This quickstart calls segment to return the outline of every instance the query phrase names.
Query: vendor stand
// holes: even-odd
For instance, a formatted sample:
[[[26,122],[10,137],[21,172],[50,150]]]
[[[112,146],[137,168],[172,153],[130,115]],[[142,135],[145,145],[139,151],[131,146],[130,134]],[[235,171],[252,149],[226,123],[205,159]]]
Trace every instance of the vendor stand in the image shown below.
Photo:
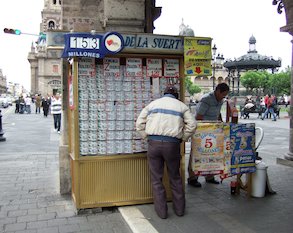
[[[77,209],[99,207],[128,205],[153,202],[149,170],[146,156],[147,142],[143,140],[135,129],[136,118],[144,107],[153,100],[161,97],[166,86],[170,84],[175,85],[180,93],[180,99],[184,100],[184,87],[183,83],[184,71],[183,37],[146,34],[135,34],[127,35],[114,32],[103,35],[86,33],[69,33],[65,35],[65,47],[63,53],[63,57],[68,59],[69,63],[68,85],[69,95],[69,148],[71,168],[72,188],[72,196]],[[185,181],[184,149],[182,144],[181,174]],[[171,197],[168,179],[165,174],[164,182],[169,201]]]

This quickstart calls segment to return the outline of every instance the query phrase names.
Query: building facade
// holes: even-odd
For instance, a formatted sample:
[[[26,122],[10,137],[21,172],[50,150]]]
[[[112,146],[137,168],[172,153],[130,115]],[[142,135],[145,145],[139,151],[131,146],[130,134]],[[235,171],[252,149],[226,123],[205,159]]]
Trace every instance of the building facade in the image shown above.
[[[3,75],[2,69],[0,69],[0,95],[2,94],[6,94],[7,90],[7,80],[6,76]]]
[[[46,37],[44,36],[48,31],[57,30],[61,30],[61,0],[44,0],[44,8],[41,13],[42,17],[42,21],[40,24],[40,34],[39,38],[37,42],[31,45],[31,50],[28,55],[28,61],[30,62],[31,72],[31,92],[32,94],[51,95],[55,94],[57,92],[61,92],[62,87],[61,84],[62,64],[60,59],[61,55],[61,50],[47,49],[46,42]]]

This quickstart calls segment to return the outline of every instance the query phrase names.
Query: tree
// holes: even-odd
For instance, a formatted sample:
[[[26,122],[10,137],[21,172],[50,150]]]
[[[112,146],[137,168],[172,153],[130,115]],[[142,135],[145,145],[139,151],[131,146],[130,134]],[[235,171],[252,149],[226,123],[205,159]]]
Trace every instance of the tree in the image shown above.
[[[259,88],[261,84],[260,80],[264,79],[263,78],[261,73],[260,75],[260,72],[253,71],[249,71],[242,75],[240,80],[243,87],[244,86],[247,90],[248,91],[253,91],[253,89]]]
[[[281,94],[285,94],[289,95],[290,94],[291,86],[291,71],[290,67],[287,67],[286,70],[279,73],[273,74],[271,74],[266,71],[249,71],[242,75],[241,78],[241,83],[247,90],[251,92],[255,89],[260,89],[264,93],[269,93],[278,95]]]
[[[189,93],[192,96],[197,93],[200,93],[201,92],[201,88],[198,86],[194,84],[193,83],[191,80],[192,79],[188,76],[184,78],[185,82],[185,85],[186,89]]]
[[[279,95],[287,94],[288,95],[290,94],[291,84],[291,72],[289,68],[289,66],[286,70],[276,74],[271,75],[269,82],[270,89],[271,89],[274,94]]]

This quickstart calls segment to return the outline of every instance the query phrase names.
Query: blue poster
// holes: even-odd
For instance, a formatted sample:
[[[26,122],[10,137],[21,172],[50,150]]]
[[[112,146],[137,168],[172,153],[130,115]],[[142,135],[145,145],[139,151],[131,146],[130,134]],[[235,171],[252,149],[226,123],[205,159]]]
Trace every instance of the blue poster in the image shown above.
[[[230,124],[230,132],[231,154],[231,174],[233,175],[245,173],[252,173],[256,171],[255,164],[255,159],[256,155],[255,150],[255,123],[250,123],[246,124]]]

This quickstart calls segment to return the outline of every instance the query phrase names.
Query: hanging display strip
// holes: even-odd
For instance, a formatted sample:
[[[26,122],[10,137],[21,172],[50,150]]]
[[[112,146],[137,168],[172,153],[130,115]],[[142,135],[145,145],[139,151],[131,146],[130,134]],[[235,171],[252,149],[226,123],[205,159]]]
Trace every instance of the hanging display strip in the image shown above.
[[[104,67],[103,65],[104,71],[104,76],[107,77],[120,77],[120,59],[118,58],[105,58],[104,61]]]
[[[164,77],[169,78],[179,78],[179,60],[177,59],[164,59]]]
[[[129,77],[141,77],[143,76],[142,67],[142,59],[140,58],[126,58],[126,76]]]
[[[137,72],[127,72],[127,64],[131,64],[135,63],[135,71],[141,62],[136,58],[129,58],[125,65],[120,65],[120,58],[103,58],[103,64],[95,65],[95,77],[93,78],[89,75],[83,75],[84,71],[80,69],[80,73],[78,79],[79,127],[80,151],[80,156],[94,155],[130,154],[147,151],[147,141],[143,140],[135,128],[135,122],[142,109],[153,100],[161,97],[166,86],[172,83],[180,90],[179,79],[163,78],[151,80],[147,75],[147,70],[146,66],[142,66],[142,77],[137,77]],[[92,61],[88,61],[88,67],[95,63]],[[154,80],[159,81],[154,85]],[[84,66],[84,60],[80,64]]]
[[[222,179],[232,175],[255,172],[255,125],[250,123],[248,124],[241,124],[202,122],[198,122],[197,128],[195,133],[192,137],[191,151],[192,161],[192,170],[197,175],[214,175],[221,174]]]
[[[147,73],[147,77],[151,77],[156,78],[162,77],[162,59],[146,59],[146,65]]]
[[[89,76],[94,77],[95,75],[95,59],[93,58],[80,58],[79,61],[78,72],[79,76]]]

